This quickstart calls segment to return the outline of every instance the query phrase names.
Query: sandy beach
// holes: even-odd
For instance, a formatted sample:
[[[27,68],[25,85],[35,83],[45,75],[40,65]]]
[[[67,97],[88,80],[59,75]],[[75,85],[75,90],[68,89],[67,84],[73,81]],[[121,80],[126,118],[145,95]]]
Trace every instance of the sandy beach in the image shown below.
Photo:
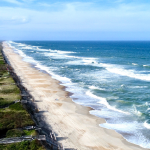
[[[103,128],[98,125],[105,122],[105,120],[89,114],[90,108],[79,105],[73,102],[68,93],[60,83],[49,75],[32,67],[29,63],[23,61],[21,57],[17,54],[3,41],[3,50],[5,55],[14,69],[16,73],[21,79],[23,84],[28,90],[35,100],[35,103],[39,111],[38,116],[40,121],[40,125],[53,130],[56,134],[59,141],[63,144],[64,148],[72,148],[80,150],[145,150],[139,146],[133,144],[126,141],[120,134],[113,130]]]

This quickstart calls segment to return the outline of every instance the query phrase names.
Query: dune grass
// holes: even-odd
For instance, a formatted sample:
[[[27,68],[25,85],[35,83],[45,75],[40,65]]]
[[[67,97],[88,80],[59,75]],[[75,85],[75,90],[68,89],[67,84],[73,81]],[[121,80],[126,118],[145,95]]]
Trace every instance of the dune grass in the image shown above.
[[[15,129],[11,129],[13,130],[8,130],[6,134],[6,136],[7,138],[14,137],[29,136],[36,136],[39,134],[34,130],[29,130]]]
[[[17,111],[25,111],[25,110],[21,104],[20,101],[19,103],[15,103],[15,104],[9,106],[9,109]]]
[[[6,65],[2,56],[3,55],[0,55],[0,108],[6,107],[7,106],[11,104],[15,101],[21,99],[20,92],[19,88],[15,85],[15,83],[13,79],[10,75],[7,69],[7,65]],[[1,50],[0,52],[1,53]]]
[[[35,125],[33,121],[31,119],[30,115],[25,111],[14,111],[6,109],[8,110],[6,111],[7,110],[3,111],[1,109],[0,116],[0,130],[2,130],[7,129],[7,130],[11,129],[20,128],[31,125]]]
[[[8,130],[6,134],[7,139],[8,138],[15,137],[19,137],[23,136],[24,133],[23,130],[15,129],[11,129],[13,130]]]
[[[20,143],[11,144],[3,145],[5,144],[1,145],[0,146],[0,150],[45,150],[44,147],[43,148],[38,140],[32,140],[34,141],[29,142],[31,141],[24,141]]]

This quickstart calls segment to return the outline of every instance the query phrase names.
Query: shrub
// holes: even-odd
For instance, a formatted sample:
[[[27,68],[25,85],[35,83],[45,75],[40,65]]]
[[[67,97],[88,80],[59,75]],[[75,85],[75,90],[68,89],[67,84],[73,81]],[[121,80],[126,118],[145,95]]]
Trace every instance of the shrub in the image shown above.
[[[36,136],[38,133],[34,130],[23,130],[25,136],[26,134],[28,136],[29,135]]]
[[[22,103],[16,103],[14,104],[9,106],[10,109],[13,110],[22,111],[20,110],[25,110],[21,104]]]
[[[5,145],[3,144],[4,145],[0,145],[0,150],[45,150],[42,146],[39,141],[35,140],[31,141],[32,142],[28,141],[24,141],[20,143],[17,143]]]
[[[25,133],[21,130],[17,129],[11,129],[13,130],[8,130],[6,134],[6,136],[7,138],[12,137],[19,137],[23,135]]]
[[[0,108],[6,107],[9,106],[9,105],[14,103],[14,102],[7,100],[6,100],[2,98],[0,98]]]
[[[1,92],[1,93],[6,94],[12,93],[19,94],[20,92],[19,88],[17,87],[10,89],[3,89]]]
[[[31,125],[34,125],[34,123],[31,119],[30,115],[26,112],[25,111],[21,112],[9,111],[7,112],[1,112],[0,115],[0,124],[1,122],[0,130],[6,129],[10,129],[19,128]]]

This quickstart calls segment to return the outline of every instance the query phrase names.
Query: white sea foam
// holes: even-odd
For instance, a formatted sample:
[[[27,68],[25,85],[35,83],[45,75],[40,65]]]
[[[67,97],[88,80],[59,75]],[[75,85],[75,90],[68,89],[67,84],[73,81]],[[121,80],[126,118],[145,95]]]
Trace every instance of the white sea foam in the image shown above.
[[[33,46],[25,44],[8,41],[10,42],[7,43],[14,44],[18,47],[20,48],[18,49],[24,49],[22,50],[27,49],[32,49],[30,50],[34,49],[33,50],[46,51],[50,51],[46,49],[41,49],[39,48],[43,46]],[[14,48],[15,48],[15,47],[14,46]]]
[[[12,49],[16,48],[11,45],[11,44],[15,43],[11,41],[6,41],[6,42],[10,48],[11,47]]]
[[[26,44],[13,42],[14,41],[8,41],[8,43],[12,44],[16,44],[15,45],[20,47],[27,46]]]
[[[100,88],[93,86],[88,87],[91,89],[98,89]]]
[[[79,58],[75,56],[66,55],[66,54],[75,53],[70,51],[66,51],[52,50],[48,50],[50,51],[43,54],[46,56],[48,56],[52,58],[59,59],[66,59]]]
[[[86,64],[97,64],[96,58],[82,58],[83,63]]]
[[[88,87],[91,89],[98,89],[98,87],[92,86]]]
[[[54,52],[56,52],[60,54],[66,54],[75,53],[77,52],[67,51],[55,50],[51,50]]]
[[[20,48],[22,49],[33,49],[33,47],[29,46],[25,46],[25,47]]]
[[[71,56],[67,55],[69,56],[66,56],[66,58],[73,58],[77,60],[72,60],[66,63],[66,64],[75,65],[85,65],[94,66],[98,66],[99,68],[99,65],[97,61],[97,58],[83,57]]]
[[[18,44],[17,46],[21,47],[26,46],[25,44]]]
[[[149,106],[149,103],[147,102],[144,103],[146,104],[144,105]]]
[[[126,85],[122,84],[121,87],[126,87]]]
[[[65,57],[66,56],[61,54],[55,53],[44,53],[44,55],[50,57],[50,58],[59,59],[68,59]]]
[[[19,54],[20,56],[24,58],[28,56],[20,50],[19,49],[15,49],[15,52]]]
[[[120,98],[116,96],[111,96],[106,98],[108,99],[106,100],[116,100]]]
[[[120,132],[124,131],[122,132],[130,133],[130,134],[134,132],[138,129],[141,129],[141,124],[135,121],[136,122],[121,122],[117,124],[118,123],[108,123],[100,124],[100,126],[108,129],[112,129]]]
[[[14,44],[16,42],[10,41],[6,41],[7,43]]]
[[[37,49],[38,49],[43,46],[31,46]]]
[[[47,52],[51,51],[50,50],[46,49],[37,48],[36,51]]]
[[[148,104],[148,107],[146,111],[149,112],[150,112],[150,106]]]
[[[143,125],[144,125],[145,128],[150,129],[150,124],[146,123],[149,121],[147,120],[146,120]]]
[[[139,64],[133,63],[131,64],[135,66]]]
[[[73,61],[67,62],[67,64],[82,65],[89,65],[93,66],[102,67],[106,69],[108,71],[112,73],[119,74],[117,75],[125,76],[133,78],[142,80],[146,81],[150,81],[150,74],[142,74],[138,72],[137,72],[134,70],[129,70],[125,69],[122,67],[118,65],[109,64],[103,63],[98,63],[96,59],[97,58],[85,58],[81,57],[80,59],[76,61],[77,60]]]
[[[133,104],[133,113],[138,116],[141,116],[142,114],[138,109],[137,111],[137,107]]]
[[[33,59],[32,57],[28,56],[22,51],[18,49],[14,49],[14,51],[20,55],[22,58],[23,56],[23,60],[27,62],[31,63],[35,65],[39,63],[39,62]]]
[[[19,43],[15,43],[15,42],[13,43],[20,47],[28,46],[25,44]]]
[[[99,97],[95,95],[89,91],[88,91],[85,93],[89,96],[99,100],[98,104],[99,103],[105,105],[107,108],[112,110],[115,111],[126,114],[130,114],[130,113],[122,111],[122,110],[117,109],[114,107],[110,106],[106,99],[107,98]]]
[[[77,52],[67,51],[55,50],[49,49],[48,51],[52,53],[58,54],[59,55],[63,55],[68,54],[75,53]],[[49,54],[51,53],[46,53]]]
[[[127,70],[120,68],[109,68],[111,67],[107,68],[109,67],[105,68],[110,72],[124,76],[127,76],[133,78],[142,80],[146,81],[150,81],[150,74],[139,74],[134,72],[136,71],[132,70]]]
[[[108,129],[112,129],[115,130],[120,133],[123,134],[126,139],[126,140],[130,142],[141,146],[142,147],[146,148],[150,148],[150,146],[149,139],[148,139],[142,134],[141,129],[143,129],[143,124],[136,121],[132,121],[126,122],[126,120],[122,120],[119,118],[117,118],[119,119],[114,121],[116,122],[110,122],[112,123],[107,122],[102,124],[100,124],[100,126]],[[116,114],[113,114],[116,115],[114,118],[110,115],[113,115],[112,114],[113,113],[109,114],[109,112],[104,112],[106,111],[102,112],[100,110],[100,115],[101,113],[106,114],[106,118],[107,116],[111,116],[111,118],[113,118],[113,120],[116,116],[118,117],[121,117]],[[148,129],[150,129],[150,125],[145,122],[144,125]],[[95,113],[92,113],[96,115],[96,111]]]
[[[13,41],[5,41],[8,43],[13,43]]]
[[[150,65],[143,65],[143,67],[150,67]]]
[[[89,89],[91,89],[95,90],[93,89],[98,90],[107,90],[105,88],[101,88],[94,86],[89,86]]]
[[[134,88],[132,89],[136,88],[134,89],[144,88],[148,88],[148,86],[128,86],[128,88]]]
[[[44,70],[45,71],[51,75],[52,75],[52,77],[64,83],[71,83],[71,80],[69,78],[60,76],[56,74],[55,74],[51,71],[50,71],[49,67],[47,67],[43,65],[42,65],[39,63],[37,63],[35,67],[39,68],[40,70]]]
[[[72,58],[81,58],[76,56],[65,55],[65,57]]]

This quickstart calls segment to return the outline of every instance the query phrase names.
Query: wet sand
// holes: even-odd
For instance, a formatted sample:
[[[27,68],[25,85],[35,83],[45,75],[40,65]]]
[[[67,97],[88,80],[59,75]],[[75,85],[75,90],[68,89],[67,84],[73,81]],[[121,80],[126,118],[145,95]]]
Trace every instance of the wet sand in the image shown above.
[[[72,148],[80,150],[143,150],[145,149],[130,143],[125,140],[120,134],[113,130],[103,128],[98,125],[101,123],[105,123],[105,120],[89,114],[91,108],[79,105],[73,102],[71,98],[69,97],[68,92],[63,89],[66,88],[62,86],[59,81],[55,80],[49,75],[38,70],[34,68],[28,63],[23,61],[21,57],[17,54],[5,43],[3,43],[3,50],[5,55],[14,69],[16,73],[21,79],[23,84],[28,90],[35,100],[35,103],[39,111],[38,116],[40,116],[40,125],[53,130],[56,134],[58,139],[62,139],[59,141],[63,144],[64,148]],[[46,122],[46,124],[43,123]]]

